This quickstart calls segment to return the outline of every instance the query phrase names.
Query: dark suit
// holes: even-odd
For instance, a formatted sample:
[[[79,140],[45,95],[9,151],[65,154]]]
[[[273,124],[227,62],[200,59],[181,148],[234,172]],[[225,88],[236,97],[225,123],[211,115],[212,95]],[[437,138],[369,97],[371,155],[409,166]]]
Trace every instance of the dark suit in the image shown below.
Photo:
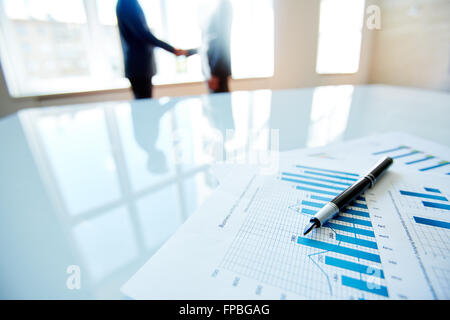
[[[170,45],[156,38],[149,29],[142,9],[137,0],[118,0],[116,11],[124,58],[125,76],[129,79],[136,98],[150,98],[152,89],[151,79],[156,73],[156,66],[154,61],[153,50],[154,47],[160,47],[174,54],[175,49]]]
[[[209,38],[207,54],[208,58],[208,62],[212,76],[219,78],[219,88],[215,90],[211,92],[228,92],[228,77],[231,76],[230,40],[231,35],[232,13],[232,8],[231,3],[227,0],[221,0],[211,18],[207,32]]]

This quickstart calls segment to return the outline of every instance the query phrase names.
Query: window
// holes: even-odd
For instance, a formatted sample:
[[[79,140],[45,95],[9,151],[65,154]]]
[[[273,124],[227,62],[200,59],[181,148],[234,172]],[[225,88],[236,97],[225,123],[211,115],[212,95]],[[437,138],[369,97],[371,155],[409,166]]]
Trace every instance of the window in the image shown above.
[[[116,0],[0,0],[0,55],[3,69],[10,94],[16,97],[111,89],[128,87],[129,83],[123,76],[123,59],[115,12]],[[231,40],[231,49],[233,78],[269,77],[273,75],[273,15],[272,0],[230,0],[233,7],[233,20]],[[147,0],[140,1],[152,32],[158,37],[177,47],[184,48],[202,47],[202,28],[205,24],[205,17],[214,4],[214,0]],[[199,55],[187,58],[174,56],[156,48],[155,54],[158,73],[154,78],[154,84],[164,84],[203,81],[202,61]],[[254,48],[258,48],[258,55],[253,55]]]
[[[348,0],[344,1],[330,0],[321,0],[320,9],[320,17],[318,47],[316,72],[322,74],[344,74],[357,72],[359,68],[360,55],[365,0]]]

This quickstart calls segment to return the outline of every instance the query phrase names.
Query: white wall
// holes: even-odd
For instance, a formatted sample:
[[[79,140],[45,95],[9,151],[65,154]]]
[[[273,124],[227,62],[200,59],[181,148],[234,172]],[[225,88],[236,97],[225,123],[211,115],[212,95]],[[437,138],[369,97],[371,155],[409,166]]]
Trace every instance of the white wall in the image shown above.
[[[369,82],[425,88],[439,90],[450,91],[450,0],[382,0],[380,4],[382,21],[381,30],[375,33],[374,39],[374,51],[372,57]]]
[[[318,75],[315,71],[319,18],[319,8],[320,0],[274,0],[275,28],[275,69],[274,76],[268,79],[234,80],[230,83],[231,90],[248,90],[269,88],[276,89],[294,88],[333,84],[363,84],[368,82],[369,76],[368,72],[371,55],[371,40],[373,32],[364,28],[360,67],[359,73],[349,75]],[[8,95],[3,75],[0,76],[0,117],[14,112],[22,108],[50,105],[59,105],[100,101],[132,99],[130,90],[119,90],[107,92],[69,95],[50,97],[12,99]],[[207,92],[204,83],[163,86],[155,87],[154,92],[154,97],[185,95],[193,95]]]

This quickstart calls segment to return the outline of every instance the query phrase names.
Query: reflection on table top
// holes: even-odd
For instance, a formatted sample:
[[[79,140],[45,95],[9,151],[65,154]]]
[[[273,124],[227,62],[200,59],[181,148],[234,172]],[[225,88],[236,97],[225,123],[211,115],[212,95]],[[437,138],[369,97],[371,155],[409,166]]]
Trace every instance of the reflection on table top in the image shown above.
[[[383,86],[337,86],[279,91],[266,90],[226,94],[128,102],[115,102],[50,108],[30,109],[0,120],[0,243],[2,258],[0,273],[0,298],[121,298],[120,287],[176,230],[208,196],[219,183],[209,168],[211,164],[228,156],[247,152],[251,149],[266,150],[273,147],[274,136],[278,139],[277,148],[282,151],[305,147],[321,146],[344,140],[387,131],[403,131],[449,145],[450,141],[450,98],[450,94]],[[67,271],[69,266],[79,266],[82,288],[70,291],[70,275]]]

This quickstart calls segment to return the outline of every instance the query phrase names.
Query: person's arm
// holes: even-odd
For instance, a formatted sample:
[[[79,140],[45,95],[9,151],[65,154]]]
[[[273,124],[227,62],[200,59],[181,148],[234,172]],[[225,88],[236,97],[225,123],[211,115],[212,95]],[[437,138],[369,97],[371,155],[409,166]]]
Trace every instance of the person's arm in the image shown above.
[[[182,51],[175,48],[169,44],[155,37],[148,27],[145,17],[141,9],[139,8],[129,8],[123,12],[122,19],[122,23],[124,23],[129,31],[133,33],[136,37],[153,45],[154,46],[159,47],[171,53],[176,54]]]

